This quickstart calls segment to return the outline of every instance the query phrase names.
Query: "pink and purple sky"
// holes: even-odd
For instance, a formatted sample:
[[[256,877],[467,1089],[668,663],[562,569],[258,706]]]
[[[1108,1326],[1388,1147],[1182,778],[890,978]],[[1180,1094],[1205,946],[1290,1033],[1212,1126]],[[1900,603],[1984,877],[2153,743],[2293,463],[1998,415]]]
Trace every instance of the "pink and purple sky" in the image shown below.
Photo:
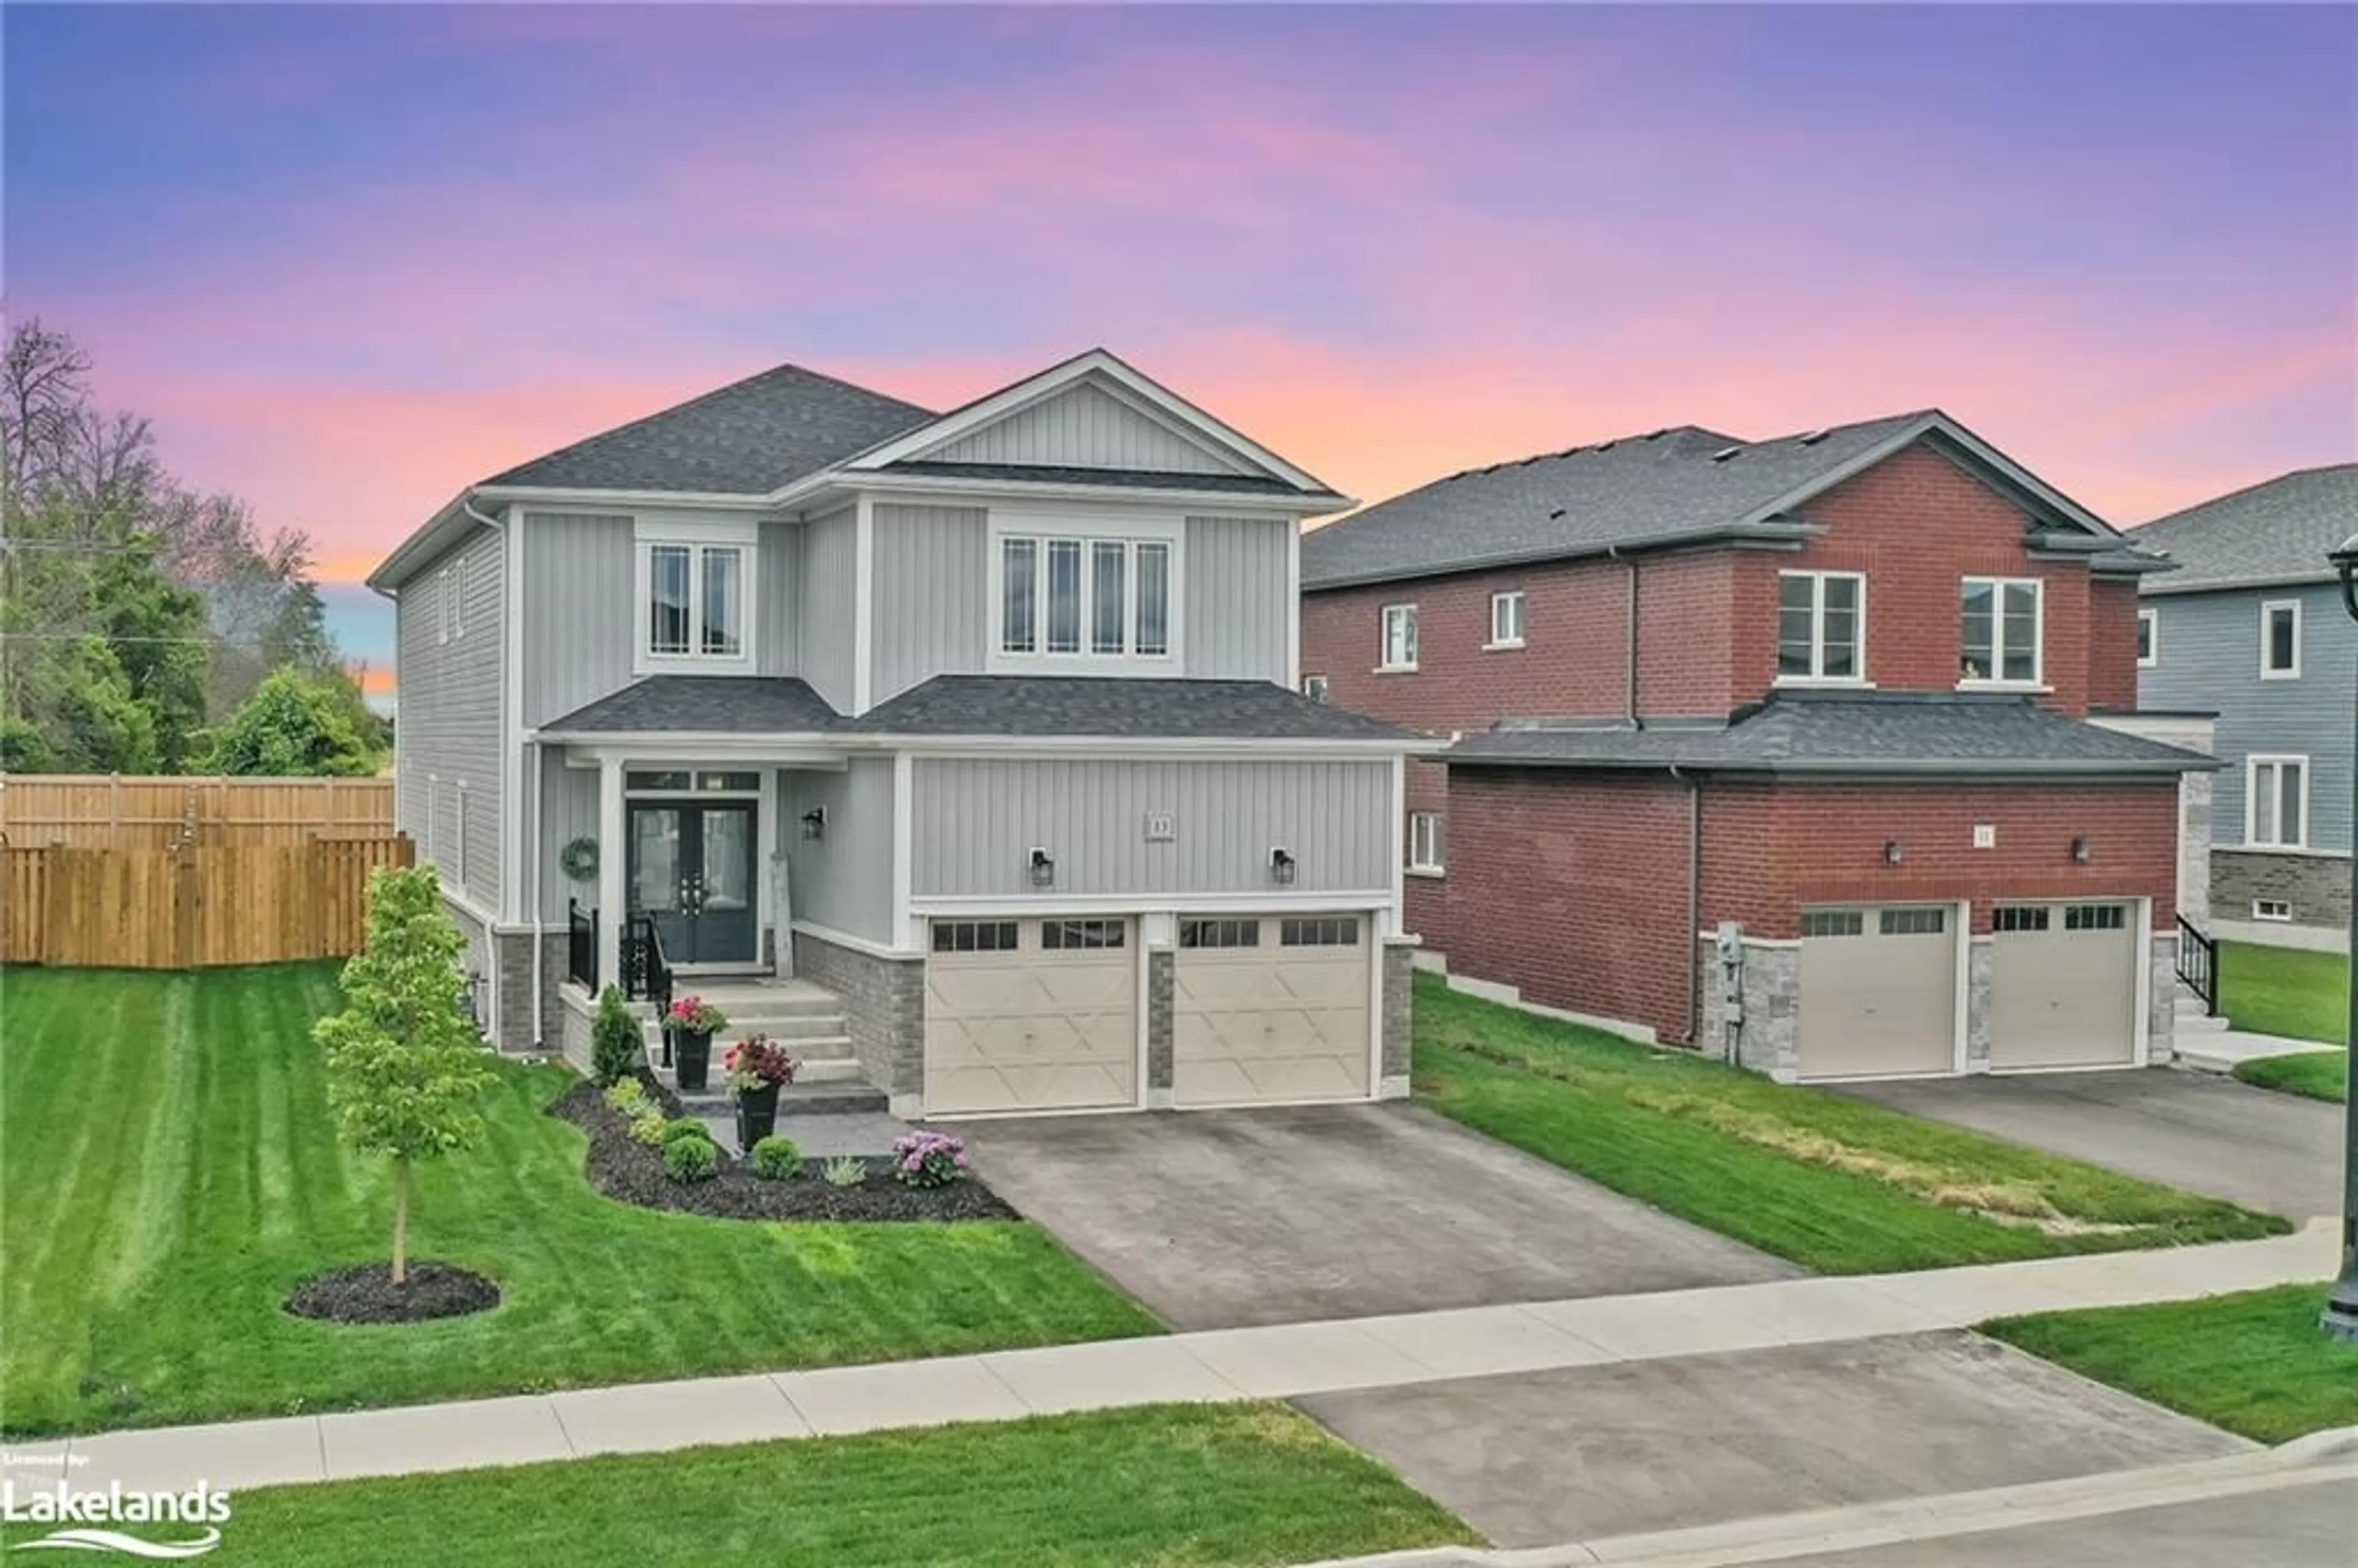
[[[1461,467],[1688,420],[1754,437],[1938,404],[2117,523],[2133,524],[2280,471],[2358,453],[2358,12],[2345,6],[1169,7],[59,6],[5,9],[6,308],[71,330],[94,355],[103,398],[154,416],[168,462],[189,481],[249,496],[265,523],[308,529],[331,584],[349,584],[465,482],[611,424],[786,359],[942,407],[1100,342],[1353,494],[1376,500]],[[382,660],[386,620],[358,589],[330,592],[348,644]]]

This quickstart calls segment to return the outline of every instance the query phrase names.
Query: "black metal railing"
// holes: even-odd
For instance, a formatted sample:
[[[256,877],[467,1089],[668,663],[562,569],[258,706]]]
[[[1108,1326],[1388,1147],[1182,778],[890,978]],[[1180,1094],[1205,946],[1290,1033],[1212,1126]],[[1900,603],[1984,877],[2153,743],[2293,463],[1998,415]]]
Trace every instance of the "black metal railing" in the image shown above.
[[[622,948],[622,980],[626,993],[633,999],[648,1000],[660,1011],[668,1009],[673,999],[672,973],[663,948],[659,927],[652,915],[642,913],[631,914],[626,921]]]
[[[595,995],[598,989],[599,920],[598,911],[582,909],[576,900],[569,898],[568,913],[568,978]]]
[[[2219,1015],[2219,946],[2217,940],[2204,934],[2182,914],[2177,918],[2179,937],[2175,970],[2179,980],[2203,1000],[2208,1016]]]

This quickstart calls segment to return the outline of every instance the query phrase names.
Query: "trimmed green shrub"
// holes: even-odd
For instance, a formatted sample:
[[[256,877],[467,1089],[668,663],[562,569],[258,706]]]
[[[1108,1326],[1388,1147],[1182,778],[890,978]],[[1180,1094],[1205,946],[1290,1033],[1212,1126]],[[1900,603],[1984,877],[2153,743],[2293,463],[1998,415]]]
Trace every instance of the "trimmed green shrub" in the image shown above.
[[[713,1141],[712,1134],[703,1122],[692,1117],[681,1117],[665,1123],[661,1141],[666,1146],[684,1141],[701,1141],[708,1143]]]
[[[666,1119],[659,1109],[650,1108],[633,1119],[629,1129],[629,1136],[635,1141],[650,1147],[661,1147],[668,1141],[668,1135],[672,1123]]]
[[[603,1102],[611,1108],[622,1115],[634,1119],[652,1105],[643,1082],[634,1074],[619,1079],[603,1090]]]
[[[676,1182],[690,1183],[711,1179],[717,1174],[719,1156],[718,1147],[708,1139],[678,1138],[666,1142],[664,1152],[665,1169],[669,1177]]]
[[[644,1029],[620,988],[610,984],[601,990],[592,1026],[592,1076],[600,1085],[610,1085],[633,1074],[644,1056]]]
[[[752,1174],[763,1180],[775,1181],[791,1180],[802,1171],[803,1160],[798,1145],[790,1138],[774,1134],[757,1141],[750,1151],[749,1166]]]

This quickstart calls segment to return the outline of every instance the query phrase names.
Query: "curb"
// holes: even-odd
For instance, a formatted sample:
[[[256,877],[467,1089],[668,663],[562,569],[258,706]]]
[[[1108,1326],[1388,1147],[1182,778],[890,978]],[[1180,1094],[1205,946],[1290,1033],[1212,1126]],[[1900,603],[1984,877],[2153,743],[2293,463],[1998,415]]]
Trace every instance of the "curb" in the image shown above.
[[[1500,1549],[1453,1546],[1324,1561],[1300,1568],[1581,1568],[1609,1563],[1649,1568],[1720,1568],[2027,1527],[2340,1479],[2358,1481],[2358,1426],[2310,1433],[2273,1449],[2258,1448],[2214,1459],[2010,1487],[1526,1548]]]

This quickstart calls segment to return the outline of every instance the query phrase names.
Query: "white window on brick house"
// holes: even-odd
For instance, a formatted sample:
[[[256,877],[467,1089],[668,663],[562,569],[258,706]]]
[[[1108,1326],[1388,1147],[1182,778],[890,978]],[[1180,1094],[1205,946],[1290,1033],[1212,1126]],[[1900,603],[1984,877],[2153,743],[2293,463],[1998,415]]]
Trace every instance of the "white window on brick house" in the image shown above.
[[[1856,573],[1785,572],[1779,574],[1778,679],[1786,682],[1858,682],[1864,677],[1864,576]]]
[[[1444,870],[1444,816],[1437,811],[1413,811],[1409,816],[1408,848],[1408,870],[1437,875]]]
[[[1491,629],[1487,649],[1495,650],[1520,648],[1525,644],[1526,595],[1521,589],[1492,593],[1490,600]]]
[[[2273,600],[2261,604],[2261,678],[2275,680],[2298,679],[2301,672],[2301,603],[2298,600]]]
[[[1328,700],[1328,677],[1324,675],[1315,674],[1303,676],[1302,693],[1314,702],[1325,703]]]
[[[1413,603],[1383,606],[1380,621],[1381,631],[1379,668],[1384,670],[1414,670],[1418,665],[1418,608]]]
[[[2157,667],[2159,663],[2158,624],[2158,610],[2145,607],[2137,611],[2136,650],[2137,665],[2142,668]]]
[[[1961,587],[1961,686],[2038,687],[2043,680],[2043,583],[2038,579],[1965,578]]]
[[[2247,759],[2245,786],[2246,843],[2252,849],[2305,849],[2309,810],[2309,759],[2304,756],[2255,754]]]

